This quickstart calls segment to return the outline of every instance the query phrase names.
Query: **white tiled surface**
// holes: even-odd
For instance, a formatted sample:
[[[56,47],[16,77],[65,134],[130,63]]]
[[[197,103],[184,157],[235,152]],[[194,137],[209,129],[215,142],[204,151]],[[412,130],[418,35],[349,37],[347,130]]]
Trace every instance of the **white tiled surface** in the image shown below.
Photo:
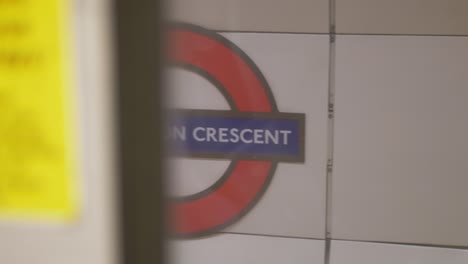
[[[322,264],[324,260],[324,248],[325,242],[321,240],[298,239],[244,235],[225,234],[203,239],[193,240],[170,241],[170,261],[174,264],[184,264],[188,263],[193,264],[221,263],[226,264],[282,264],[286,263],[303,264]]]
[[[468,1],[464,0],[336,0],[336,29],[338,33],[357,33],[400,34],[461,35],[468,35]]]
[[[468,191],[468,139],[468,37],[402,37],[380,36],[338,36],[336,51],[336,82],[335,165],[333,177],[332,216],[332,232],[333,238],[468,246]]]
[[[269,187],[263,197],[253,209],[243,219],[226,230],[235,232],[320,238],[324,238],[325,222],[325,184],[327,136],[328,55],[328,36],[315,35],[281,34],[239,34],[231,33],[226,35],[250,56],[265,76],[273,92],[280,112],[306,113],[306,135],[305,164],[280,163]]]
[[[191,23],[217,30],[240,31],[259,31],[282,32],[301,32],[324,33],[329,31],[329,1],[326,0],[225,0],[171,0],[167,1],[170,14],[169,19]]]
[[[251,211],[239,221],[225,230],[230,232],[320,238],[324,238],[325,226],[325,187],[326,153],[328,70],[328,36],[315,35],[256,33],[223,33],[252,58],[264,75],[271,88],[280,112],[306,113],[306,162],[302,164],[280,163],[265,194]],[[173,102],[176,106],[195,109],[229,109],[228,105],[217,90],[204,80],[191,73],[177,71],[173,79],[175,83],[172,89]],[[174,166],[174,172],[182,175],[185,170],[190,177],[180,177],[174,174],[172,190],[179,194],[190,194],[208,187],[220,177],[230,162],[222,160],[184,160],[176,164],[185,166]]]
[[[399,245],[376,243],[350,242],[348,241],[332,241],[331,248],[330,264],[416,264],[463,264],[468,263],[468,250],[427,247]]]

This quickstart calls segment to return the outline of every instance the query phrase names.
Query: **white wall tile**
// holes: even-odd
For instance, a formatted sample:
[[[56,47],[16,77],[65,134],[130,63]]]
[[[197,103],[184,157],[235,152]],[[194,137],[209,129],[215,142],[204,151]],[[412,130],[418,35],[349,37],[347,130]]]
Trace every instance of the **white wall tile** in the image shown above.
[[[237,44],[253,59],[265,76],[269,83],[281,112],[306,113],[306,159],[305,164],[280,163],[277,169],[270,186],[264,196],[248,215],[228,230],[234,232],[324,238],[325,222],[325,188],[327,125],[328,61],[328,37],[316,35],[274,34],[241,34],[231,33],[226,35]]]
[[[340,33],[356,33],[401,34],[459,35],[468,35],[468,1],[462,0],[336,0],[336,30]]]
[[[322,264],[324,260],[324,240],[297,239],[244,235],[224,234],[207,238],[194,240],[183,240],[170,242],[169,247],[171,253],[170,262],[176,264],[200,264],[213,263],[236,264],[257,264],[261,263],[276,264],[292,263],[297,264]]]
[[[299,32],[324,33],[329,31],[329,5],[328,0],[290,0],[286,1],[278,0],[200,0],[196,1],[190,0],[170,0],[168,2],[169,14],[169,18],[174,20],[192,23],[212,29],[217,30],[240,31],[258,31],[281,32]]]
[[[345,241],[332,241],[331,246],[331,251],[330,264],[417,264],[464,264],[468,262],[468,250],[414,246],[401,245],[377,243],[369,243]]]
[[[336,50],[336,80],[335,167],[333,175],[332,218],[332,234],[334,238],[468,246],[468,204],[468,175],[468,117],[468,37],[402,37],[380,36],[338,36]]]
[[[325,183],[327,139],[328,54],[328,37],[321,35],[262,33],[222,33],[251,57],[265,77],[271,88],[280,112],[306,113],[306,162],[301,164],[280,163],[266,192],[253,209],[239,221],[224,230],[230,232],[317,238],[324,238],[325,228]],[[179,166],[173,172],[192,171],[184,178],[174,176],[174,191],[184,194],[208,187],[219,178],[229,162],[224,160],[186,160],[183,167]],[[182,76],[180,72],[174,79],[179,81],[178,87],[185,87],[182,92],[175,92],[174,96],[183,100],[173,100],[185,107],[212,109],[229,109],[228,104],[219,95],[215,88],[202,81],[198,82],[195,77]]]

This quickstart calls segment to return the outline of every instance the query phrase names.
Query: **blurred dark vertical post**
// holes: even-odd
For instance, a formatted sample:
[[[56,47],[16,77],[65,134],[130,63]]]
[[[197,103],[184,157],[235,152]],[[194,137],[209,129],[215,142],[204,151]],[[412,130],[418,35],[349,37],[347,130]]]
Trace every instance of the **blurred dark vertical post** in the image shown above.
[[[121,262],[125,264],[150,264],[162,263],[164,259],[164,248],[162,163],[163,157],[160,126],[163,120],[161,105],[162,65],[162,0],[115,0],[115,41],[117,65],[115,67],[116,71],[118,127],[119,165],[121,193],[121,230]]]

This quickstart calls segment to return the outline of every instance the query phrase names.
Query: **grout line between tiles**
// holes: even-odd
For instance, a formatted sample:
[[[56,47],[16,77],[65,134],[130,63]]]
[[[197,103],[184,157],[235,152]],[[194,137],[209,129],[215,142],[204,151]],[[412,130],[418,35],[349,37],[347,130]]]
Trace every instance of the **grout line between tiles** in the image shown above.
[[[464,35],[436,34],[414,34],[390,33],[335,33],[335,35],[346,36],[387,36],[406,37],[468,37],[468,35]]]
[[[330,34],[335,34],[336,30],[336,20],[335,16],[336,12],[336,0],[329,0],[329,30]]]
[[[259,31],[251,30],[253,31],[247,30],[215,30],[216,32],[223,33],[249,33],[256,34],[260,33],[279,34],[285,34],[304,35],[329,35],[329,32],[298,32],[278,31]]]
[[[325,241],[324,264],[330,264],[331,248],[331,215],[332,193],[332,182],[334,138],[334,97],[335,89],[334,85],[335,71],[335,39],[336,41],[335,32],[335,0],[329,0],[329,30],[330,34],[329,49],[328,90],[328,112],[327,135],[327,155],[326,178],[326,186],[325,201],[326,205],[325,210]]]
[[[322,238],[314,238],[302,237],[294,236],[278,235],[260,234],[249,233],[237,232],[231,232],[221,231],[223,232],[219,232],[219,234],[233,234],[237,235],[256,236],[268,237],[281,238],[296,239],[309,240],[320,241],[324,241],[324,239]]]
[[[409,246],[416,247],[437,248],[449,249],[462,250],[468,250],[468,246],[460,246],[448,245],[428,244],[413,243],[395,242],[376,241],[368,240],[364,240],[344,239],[332,239],[332,241],[352,242],[363,243],[368,243],[381,244],[392,245]]]
[[[438,248],[450,249],[459,250],[468,250],[468,246],[441,245],[433,244],[406,243],[393,242],[377,241],[368,240],[350,239],[333,239],[313,238],[293,236],[278,235],[258,234],[251,233],[233,232],[220,232],[216,234],[241,235],[247,236],[266,237],[276,238],[295,239],[307,240],[320,241],[325,241],[326,245],[325,245],[329,250],[331,246],[331,242],[336,241],[346,242],[367,243],[390,245],[411,246],[415,247]]]
[[[322,35],[343,36],[384,36],[407,37],[459,37],[461,38],[468,37],[468,35],[454,35],[432,34],[402,34],[394,33],[396,34],[378,33],[337,33],[335,30],[335,25],[331,25],[330,32],[325,33],[323,32],[299,32],[277,31],[260,31],[238,30],[215,30],[216,32],[223,33],[236,33],[257,34],[261,33],[276,34],[281,34],[304,35]],[[329,0],[332,1],[334,0]]]

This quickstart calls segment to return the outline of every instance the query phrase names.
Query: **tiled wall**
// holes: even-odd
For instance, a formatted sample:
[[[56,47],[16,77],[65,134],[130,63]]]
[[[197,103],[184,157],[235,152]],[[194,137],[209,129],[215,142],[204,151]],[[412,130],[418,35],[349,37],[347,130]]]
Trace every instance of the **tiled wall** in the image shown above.
[[[267,192],[254,209],[237,223],[215,236],[196,240],[174,242],[177,263],[324,263],[342,264],[401,263],[440,263],[457,264],[468,263],[467,250],[450,248],[468,248],[468,112],[468,0],[290,0],[169,0],[170,17],[174,20],[192,23],[218,31],[245,51],[257,64],[269,82],[281,111],[307,113],[306,161],[304,165],[281,164]],[[327,172],[327,159],[333,161],[332,170]],[[333,105],[334,114],[328,114],[328,104]]]

